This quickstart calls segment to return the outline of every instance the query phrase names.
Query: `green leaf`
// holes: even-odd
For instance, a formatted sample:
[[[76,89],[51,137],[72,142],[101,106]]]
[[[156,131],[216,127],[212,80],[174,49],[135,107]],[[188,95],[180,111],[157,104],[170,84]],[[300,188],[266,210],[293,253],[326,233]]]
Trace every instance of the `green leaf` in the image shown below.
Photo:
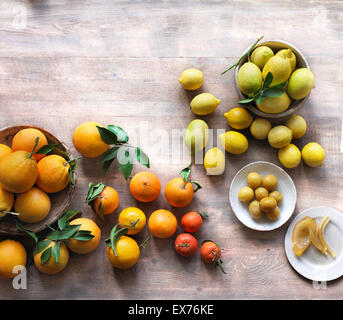
[[[189,176],[191,172],[191,170],[192,162],[190,162],[186,168],[182,169],[182,171],[180,173],[182,177],[185,182],[189,180]]]
[[[34,153],[35,154],[47,154],[51,152],[55,147],[57,145],[53,144],[49,144],[42,146],[39,150]]]
[[[17,221],[16,220],[16,225],[17,229],[23,232],[24,232],[33,238],[36,243],[38,242],[38,238],[36,234],[32,231],[29,230],[25,228]]]
[[[261,95],[258,95],[255,99],[255,100],[258,105],[264,100],[265,96]]]
[[[81,241],[88,241],[95,237],[91,233],[91,231],[85,230],[80,230],[75,233],[75,235],[71,238],[73,239]]]
[[[273,80],[273,76],[271,72],[268,72],[268,73],[263,83],[263,85],[262,89],[265,89],[269,87]]]
[[[42,254],[41,257],[41,265],[42,265],[48,261],[51,255],[52,251],[52,247],[47,248]]]
[[[270,87],[271,88],[283,88],[284,90],[285,85],[286,87],[287,82],[284,82]]]
[[[53,247],[52,252],[54,258],[56,263],[58,263],[60,255],[60,243],[58,240]]]
[[[89,203],[87,204],[92,205],[94,200],[97,198],[99,198],[106,185],[100,182],[95,185],[94,183],[90,183],[88,193],[86,199],[86,203]]]
[[[58,230],[53,231],[46,236],[46,238],[47,238],[54,241],[61,240],[66,240],[72,237],[77,232],[81,225],[67,225],[64,229],[60,231]]]
[[[55,146],[51,152],[51,154],[54,154],[59,155],[68,161],[72,159],[71,158],[69,154],[60,148],[56,146]]]
[[[75,216],[81,213],[81,211],[77,210],[67,210],[63,215],[58,221],[58,225],[60,229],[61,230],[62,230],[67,226],[67,222]]]
[[[254,101],[254,98],[248,98],[246,99],[241,100],[237,103],[242,104],[248,104]]]
[[[119,156],[118,161],[119,159],[120,169],[120,170],[122,174],[126,180],[130,177],[133,167],[133,163],[132,158],[129,151],[127,150],[122,150],[122,151]]]
[[[35,154],[35,150],[38,144],[39,140],[39,136],[37,136],[35,140],[35,143],[33,148],[29,156],[29,158],[33,158],[31,157]]]
[[[194,193],[195,192],[196,192],[201,189],[203,188],[203,187],[200,182],[199,182],[195,180],[191,180],[190,182],[195,185]]]
[[[271,88],[267,89],[264,93],[264,96],[267,97],[271,97],[273,98],[281,96],[284,92],[284,90],[280,88]]]
[[[141,148],[137,147],[135,150],[136,158],[138,162],[148,168],[150,168],[150,161],[148,157],[143,151]]]
[[[104,217],[103,204],[101,200],[99,203],[98,212],[99,216],[103,221],[104,219]]]
[[[117,157],[118,151],[121,148],[117,146],[115,146],[106,151],[98,161],[99,162],[106,162],[110,160],[114,160]]]
[[[117,143],[127,143],[129,141],[129,137],[125,130],[120,127],[113,125],[108,125],[107,128],[116,135],[117,139]]]
[[[102,171],[104,176],[105,175],[106,175],[108,171],[108,169],[109,169],[111,165],[114,160],[114,159],[106,161],[103,163]]]
[[[102,140],[107,144],[116,144],[117,142],[117,137],[115,133],[114,133],[110,130],[106,128],[98,126],[96,126],[100,134]]]
[[[33,253],[34,255],[41,252],[42,251],[47,248],[47,247],[51,242],[52,241],[46,239],[44,240],[43,240],[37,243],[34,249]]]

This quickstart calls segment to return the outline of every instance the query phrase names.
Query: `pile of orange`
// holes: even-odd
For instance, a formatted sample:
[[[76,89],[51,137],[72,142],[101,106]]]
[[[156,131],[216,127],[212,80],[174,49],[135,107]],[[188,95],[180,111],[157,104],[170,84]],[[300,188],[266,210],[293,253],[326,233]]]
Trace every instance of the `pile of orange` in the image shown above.
[[[48,155],[36,153],[40,148],[48,144],[48,140],[41,130],[34,128],[25,128],[16,133],[13,138],[11,147],[0,143],[0,218],[13,211],[18,214],[18,219],[23,222],[32,223],[36,223],[42,221],[49,214],[51,207],[51,202],[48,193],[53,193],[58,192],[66,188],[70,181],[69,174],[69,165],[65,159],[58,155]]]

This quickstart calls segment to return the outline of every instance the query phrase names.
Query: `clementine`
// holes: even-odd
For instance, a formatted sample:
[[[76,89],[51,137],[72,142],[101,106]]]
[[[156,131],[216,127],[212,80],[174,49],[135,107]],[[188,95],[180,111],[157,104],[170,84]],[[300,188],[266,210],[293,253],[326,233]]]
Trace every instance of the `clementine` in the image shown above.
[[[9,211],[12,209],[14,201],[14,194],[5,190],[5,189],[0,186],[0,218],[4,217],[7,214],[5,213]]]
[[[70,166],[64,158],[58,155],[48,155],[38,162],[38,171],[37,186],[47,193],[55,193],[60,191],[66,188],[70,181],[69,170]]]
[[[100,204],[102,204],[102,208],[103,212],[104,215],[108,215],[114,212],[117,208],[119,204],[119,197],[117,192],[114,188],[107,186],[105,186],[99,197],[95,199],[93,205],[94,211],[98,214],[99,214]]]
[[[101,155],[109,149],[109,145],[104,142],[101,138],[101,136],[96,126],[102,126],[98,123],[94,122],[85,122],[87,123],[80,124],[74,131],[72,140],[75,147],[80,154],[87,158],[95,158]]]
[[[138,200],[142,202],[150,202],[154,200],[159,196],[161,189],[161,185],[159,180],[156,175],[150,172],[139,172],[133,177],[130,183],[130,191],[133,197]]]
[[[144,213],[141,209],[134,207],[129,207],[125,209],[119,214],[118,221],[118,223],[123,226],[132,226],[130,225],[138,220],[134,227],[130,228],[127,233],[129,235],[133,235],[138,233],[145,227],[146,223],[146,217]]]
[[[22,130],[21,130],[13,137],[12,144],[12,150],[14,151],[18,151],[20,150],[30,152],[32,151],[35,145],[35,141],[38,136],[39,138],[38,143],[34,151],[38,151],[42,146],[49,144],[48,143],[46,136],[39,130],[34,128],[27,128]],[[38,161],[44,157],[46,155],[42,154],[34,154],[33,157]]]
[[[0,159],[5,156],[11,153],[12,151],[12,149],[8,146],[4,144],[0,144]]]
[[[148,226],[150,231],[155,237],[160,238],[168,238],[172,236],[176,231],[177,227],[177,220],[174,214],[167,210],[161,209],[154,211],[151,215],[148,222]]]
[[[165,190],[165,196],[170,205],[174,206],[175,207],[184,207],[191,203],[193,199],[194,193],[194,189],[192,184],[189,180],[185,182],[183,178],[179,177],[172,180],[167,183]]]
[[[98,246],[100,242],[101,238],[101,230],[95,222],[90,219],[84,218],[79,218],[71,221],[69,224],[72,225],[80,225],[79,231],[85,230],[86,231],[91,231],[91,233],[94,237],[88,241],[84,241],[73,239],[68,239],[67,244],[68,248],[75,253],[82,254],[86,254],[91,252],[95,250]]]
[[[13,273],[13,269],[17,266],[25,266],[27,261],[27,254],[25,249],[21,243],[13,240],[5,240],[0,242],[0,279],[9,279],[14,278],[17,274]]]
[[[30,223],[36,223],[41,221],[45,219],[49,213],[51,208],[51,202],[49,196],[43,191],[37,187],[33,187],[28,191],[17,196],[15,201],[14,208],[15,212],[19,213],[18,219],[23,222]]]

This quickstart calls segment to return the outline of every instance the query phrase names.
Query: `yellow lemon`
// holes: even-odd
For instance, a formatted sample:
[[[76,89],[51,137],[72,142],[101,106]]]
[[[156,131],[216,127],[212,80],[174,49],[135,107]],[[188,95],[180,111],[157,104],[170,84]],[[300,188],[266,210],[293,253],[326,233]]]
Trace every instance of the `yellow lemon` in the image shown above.
[[[240,107],[236,107],[225,113],[224,116],[231,127],[235,129],[240,130],[248,128],[253,120],[253,118],[249,112],[244,108]]]
[[[275,55],[267,61],[262,71],[262,75],[263,79],[265,79],[268,73],[271,72],[273,76],[273,80],[271,84],[271,86],[273,86],[286,82],[289,78],[291,74],[291,64],[288,58],[279,55]]]
[[[179,81],[184,88],[185,89],[190,90],[194,90],[198,89],[202,86],[203,82],[203,73],[199,70],[195,68],[189,68],[189,69],[184,70],[179,79]]]
[[[318,167],[322,165],[324,161],[325,157],[325,152],[321,145],[317,143],[313,142],[312,142],[305,145],[302,150],[302,157],[304,161],[308,166],[313,167]]]
[[[285,91],[281,96],[277,97],[268,97],[264,98],[260,104],[257,104],[258,109],[266,113],[275,114],[280,113],[288,109],[289,105],[290,107],[291,100]]]
[[[144,213],[141,209],[134,207],[129,207],[125,209],[119,214],[118,221],[118,223],[123,226],[131,226],[132,223],[138,220],[138,221],[134,227],[130,228],[128,232],[126,233],[129,235],[133,235],[138,233],[143,230],[146,224],[146,217]]]
[[[289,60],[291,67],[291,72],[293,72],[296,66],[296,57],[294,53],[293,53],[291,49],[282,49],[275,54],[279,56],[280,56]]]
[[[245,62],[240,68],[237,75],[237,82],[238,86],[242,93],[243,93],[251,97],[261,88],[262,84],[262,76],[261,71],[258,66],[251,62]]]
[[[246,137],[242,134],[238,132],[234,131],[228,131],[228,132],[221,134],[219,137],[221,143],[223,148],[228,152],[234,154],[241,154],[245,152],[248,148],[248,141]]]
[[[289,144],[278,151],[278,157],[283,166],[290,169],[296,167],[300,164],[301,160],[301,153],[297,146],[293,144]]]
[[[140,255],[140,250],[138,245],[136,241],[132,238],[125,236],[121,236],[116,245],[117,256],[111,247],[107,247],[107,257],[114,267],[122,269],[126,269],[131,267],[135,265],[139,259]]]
[[[268,141],[271,147],[279,149],[282,148],[286,146],[291,142],[292,138],[292,132],[288,127],[281,125],[280,125],[271,129],[268,134]]]
[[[287,88],[288,95],[292,98],[296,100],[299,100],[305,98],[311,91],[313,87],[314,83],[314,78],[313,74],[309,69],[305,68],[301,68],[293,72],[289,80]]]
[[[307,128],[307,125],[305,120],[303,117],[293,114],[290,119],[289,118],[285,124],[288,128],[292,130],[293,136],[294,139],[298,139],[304,136],[306,132]]]
[[[253,51],[250,58],[253,63],[255,64],[262,70],[264,66],[269,59],[274,56],[274,54],[272,50],[269,47],[265,46],[260,46]]]
[[[7,211],[11,211],[12,208],[14,203],[14,194],[10,192],[9,192],[0,186],[0,218],[4,217],[5,216]]]
[[[255,139],[262,140],[266,139],[270,130],[271,130],[272,126],[270,121],[266,119],[260,118],[256,118],[252,123],[250,127],[250,131],[252,135]]]
[[[204,160],[204,167],[208,175],[219,175],[223,173],[225,169],[225,158],[224,154],[221,150],[216,147],[213,148],[208,150],[205,155]]]
[[[190,104],[191,109],[194,114],[199,115],[206,115],[211,113],[214,112],[218,105],[220,104],[221,100],[218,99],[213,95],[209,93],[201,93],[193,98]]]

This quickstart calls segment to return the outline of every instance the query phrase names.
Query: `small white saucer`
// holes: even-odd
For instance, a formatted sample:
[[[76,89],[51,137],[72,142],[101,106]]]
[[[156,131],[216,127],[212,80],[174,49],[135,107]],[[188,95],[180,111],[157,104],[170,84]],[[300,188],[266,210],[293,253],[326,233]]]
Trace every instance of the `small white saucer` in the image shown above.
[[[328,281],[336,279],[343,275],[343,213],[333,208],[322,206],[324,207],[316,207],[308,209],[297,215],[289,226],[285,236],[285,249],[288,260],[292,267],[300,274],[306,278],[315,281]],[[325,230],[325,239],[327,243],[337,256],[333,258],[329,255],[324,255],[311,244],[305,252],[299,257],[294,254],[292,247],[292,232],[295,224],[300,220],[306,216],[315,218],[318,223],[326,214],[331,218]]]
[[[280,227],[290,218],[295,208],[297,195],[295,186],[291,178],[283,169],[272,163],[261,161],[254,162],[247,165],[238,171],[231,183],[229,197],[232,210],[241,223],[252,229],[260,231],[269,231]],[[248,175],[251,172],[258,172],[262,177],[269,174],[275,175],[278,179],[278,183],[275,189],[283,194],[283,199],[280,205],[280,217],[275,221],[270,221],[268,218],[264,217],[258,220],[253,219],[250,214],[248,209],[249,203],[242,203],[238,198],[238,193],[241,188],[248,185],[246,180]]]

